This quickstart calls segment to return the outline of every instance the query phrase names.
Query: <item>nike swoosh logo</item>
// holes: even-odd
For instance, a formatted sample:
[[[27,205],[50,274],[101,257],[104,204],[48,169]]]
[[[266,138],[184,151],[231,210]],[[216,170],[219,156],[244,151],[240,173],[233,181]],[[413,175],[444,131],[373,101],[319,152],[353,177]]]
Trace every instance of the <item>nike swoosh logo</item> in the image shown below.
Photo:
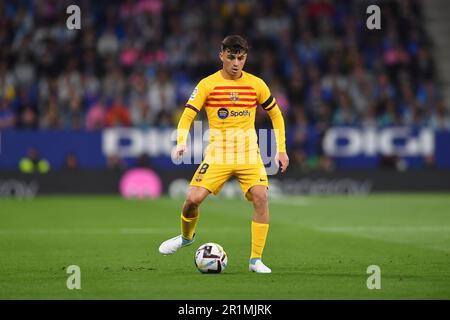
[[[262,182],[267,180],[261,179],[259,180]]]

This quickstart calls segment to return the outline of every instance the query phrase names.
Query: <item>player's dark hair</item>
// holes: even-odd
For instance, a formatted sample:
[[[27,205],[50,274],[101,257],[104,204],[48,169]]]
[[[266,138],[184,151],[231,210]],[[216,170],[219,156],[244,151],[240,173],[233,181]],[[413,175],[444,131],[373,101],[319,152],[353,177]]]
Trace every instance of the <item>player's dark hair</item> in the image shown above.
[[[234,54],[241,52],[247,53],[249,49],[249,46],[247,41],[242,37],[238,35],[230,35],[226,37],[225,37],[221,44],[221,51],[223,52],[227,50]]]

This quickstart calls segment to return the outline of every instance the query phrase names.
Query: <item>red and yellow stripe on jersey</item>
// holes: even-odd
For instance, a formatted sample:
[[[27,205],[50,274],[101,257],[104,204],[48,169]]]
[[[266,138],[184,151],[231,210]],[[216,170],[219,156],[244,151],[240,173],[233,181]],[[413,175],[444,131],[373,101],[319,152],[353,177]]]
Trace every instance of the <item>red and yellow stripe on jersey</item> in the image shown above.
[[[269,89],[262,79],[243,71],[241,77],[235,80],[229,80],[222,77],[221,70],[201,80],[195,88],[186,105],[178,126],[177,137],[178,144],[186,144],[187,136],[192,122],[199,111],[204,107],[208,118],[210,132],[209,151],[220,149],[224,153],[246,153],[257,150],[257,137],[254,125],[257,105],[261,105],[263,109],[267,111],[272,121],[275,130],[278,152],[285,152],[285,131],[283,118],[280,110],[275,100],[271,95]]]

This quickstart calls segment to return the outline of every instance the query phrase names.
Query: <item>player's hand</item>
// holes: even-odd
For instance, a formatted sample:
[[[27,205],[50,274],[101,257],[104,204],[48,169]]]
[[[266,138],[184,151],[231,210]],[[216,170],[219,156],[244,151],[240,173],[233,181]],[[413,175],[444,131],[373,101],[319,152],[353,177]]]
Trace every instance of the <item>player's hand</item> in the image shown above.
[[[173,153],[172,154],[172,158],[173,158],[177,160],[181,159],[186,152],[187,150],[187,146],[185,145],[177,145]]]
[[[281,172],[284,173],[289,165],[289,158],[286,152],[278,152],[275,157],[275,162],[277,165],[281,165]]]

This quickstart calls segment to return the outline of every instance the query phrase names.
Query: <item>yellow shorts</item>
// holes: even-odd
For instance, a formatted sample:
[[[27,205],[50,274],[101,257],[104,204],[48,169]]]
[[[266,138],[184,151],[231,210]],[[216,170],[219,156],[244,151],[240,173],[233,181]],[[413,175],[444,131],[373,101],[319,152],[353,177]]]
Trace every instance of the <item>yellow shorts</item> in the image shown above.
[[[256,185],[261,185],[268,188],[268,180],[266,171],[263,163],[259,157],[257,164],[215,164],[217,163],[210,164],[206,161],[202,162],[197,169],[190,183],[191,186],[199,186],[205,188],[215,195],[219,193],[226,181],[230,179],[233,175],[239,181],[241,189],[248,201],[252,201],[251,194],[248,192],[250,188]]]

